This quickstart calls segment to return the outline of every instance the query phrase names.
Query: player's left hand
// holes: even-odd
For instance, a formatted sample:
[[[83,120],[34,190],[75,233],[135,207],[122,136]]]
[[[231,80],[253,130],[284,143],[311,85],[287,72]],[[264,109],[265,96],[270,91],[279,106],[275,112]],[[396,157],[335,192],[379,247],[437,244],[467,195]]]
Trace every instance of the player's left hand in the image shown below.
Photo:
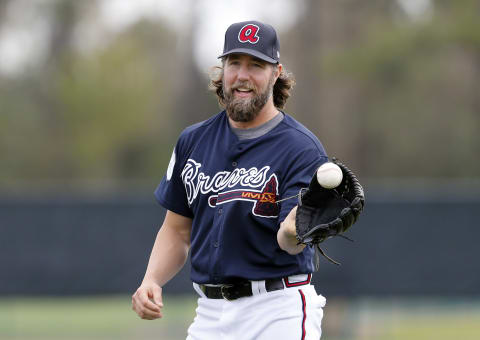
[[[309,187],[300,191],[299,203],[296,216],[296,229],[298,242],[310,245],[318,244],[331,237],[337,236],[349,229],[357,220],[363,209],[365,202],[364,191],[357,178],[350,169],[335,159],[332,161],[339,166],[342,171],[343,179],[339,186],[334,189],[325,189],[320,186],[315,175],[312,178]]]

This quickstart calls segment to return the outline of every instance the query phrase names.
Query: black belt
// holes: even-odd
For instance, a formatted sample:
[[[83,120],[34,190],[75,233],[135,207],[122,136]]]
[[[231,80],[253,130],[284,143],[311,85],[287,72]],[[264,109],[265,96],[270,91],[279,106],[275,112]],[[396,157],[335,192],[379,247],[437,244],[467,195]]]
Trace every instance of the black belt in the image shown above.
[[[244,297],[252,296],[252,285],[250,281],[242,282],[217,286],[209,286],[201,284],[198,285],[207,298],[216,299],[225,299],[229,301]],[[311,274],[309,274],[307,280],[301,282],[289,283],[288,278],[272,279],[265,279],[265,288],[267,292],[270,292],[283,289],[286,287],[291,287],[309,284],[311,279]]]

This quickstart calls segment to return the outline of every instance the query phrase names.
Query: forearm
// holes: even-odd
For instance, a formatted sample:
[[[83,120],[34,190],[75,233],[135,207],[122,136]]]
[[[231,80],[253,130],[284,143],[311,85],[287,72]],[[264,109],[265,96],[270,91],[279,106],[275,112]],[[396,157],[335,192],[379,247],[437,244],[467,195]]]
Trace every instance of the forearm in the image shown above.
[[[167,220],[160,229],[157,235],[150,257],[146,272],[143,281],[153,281],[162,287],[166,283],[178,273],[185,263],[187,259],[190,246],[190,228],[186,229],[167,223]]]
[[[281,249],[287,252],[292,255],[295,255],[303,251],[305,244],[298,244],[296,234],[295,219],[297,206],[296,208],[295,206],[284,221],[280,225],[279,231],[277,233],[277,241]]]

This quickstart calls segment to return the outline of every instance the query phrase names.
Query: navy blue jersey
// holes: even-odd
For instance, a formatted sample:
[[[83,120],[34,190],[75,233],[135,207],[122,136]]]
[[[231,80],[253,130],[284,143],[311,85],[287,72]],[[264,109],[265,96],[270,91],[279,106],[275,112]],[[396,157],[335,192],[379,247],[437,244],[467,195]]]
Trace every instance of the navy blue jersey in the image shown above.
[[[189,127],[182,132],[175,147],[167,172],[155,192],[158,202],[168,210],[193,219],[191,238],[191,280],[197,283],[227,283],[237,279],[260,280],[313,272],[313,248],[307,247],[299,255],[290,255],[279,248],[276,235],[280,224],[297,203],[297,198],[275,203],[280,199],[296,195],[301,187],[306,187],[318,167],[328,160],[325,151],[316,137],[302,125],[288,115],[272,130],[257,138],[240,140],[231,129],[224,111],[207,120]]]

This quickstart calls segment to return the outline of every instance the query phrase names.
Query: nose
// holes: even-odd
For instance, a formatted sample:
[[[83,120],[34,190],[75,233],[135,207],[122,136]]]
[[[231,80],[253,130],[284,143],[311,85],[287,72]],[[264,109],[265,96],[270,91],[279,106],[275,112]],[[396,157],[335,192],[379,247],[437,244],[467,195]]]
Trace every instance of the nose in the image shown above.
[[[238,70],[237,76],[237,80],[241,81],[245,81],[249,79],[249,75],[248,68],[246,65],[241,65]]]

